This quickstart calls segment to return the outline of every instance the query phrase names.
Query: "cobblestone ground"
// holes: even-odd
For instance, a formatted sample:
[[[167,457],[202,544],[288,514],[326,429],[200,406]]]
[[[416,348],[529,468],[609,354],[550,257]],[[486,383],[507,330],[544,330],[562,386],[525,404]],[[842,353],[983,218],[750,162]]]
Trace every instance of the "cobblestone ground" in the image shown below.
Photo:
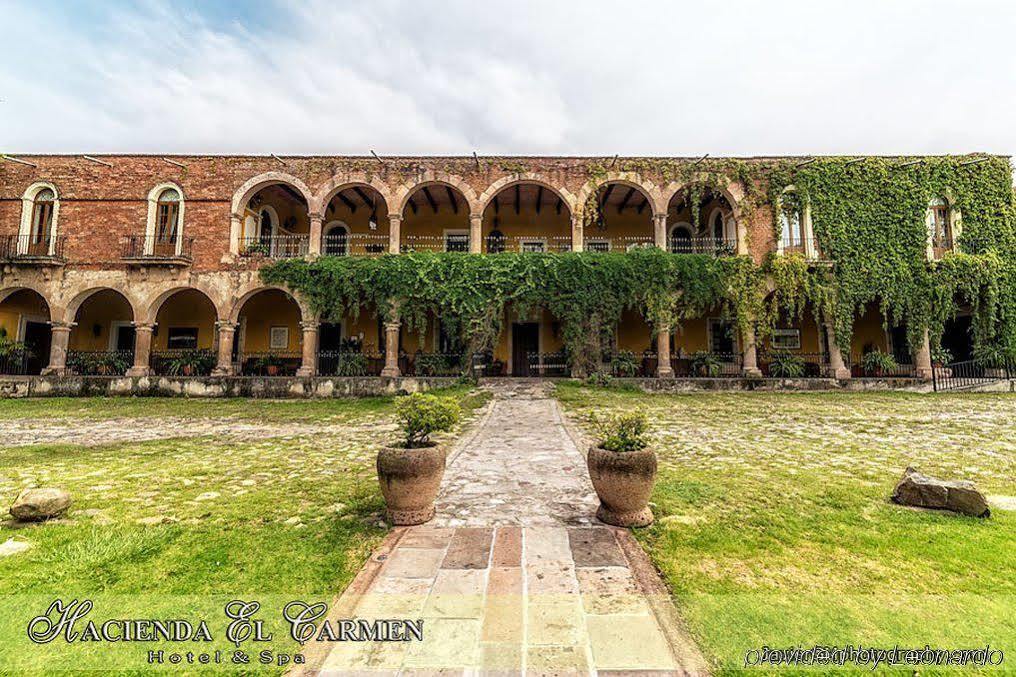
[[[655,674],[704,673],[704,661],[677,621],[668,593],[628,532],[605,527],[592,519],[597,503],[582,456],[564,428],[556,403],[540,393],[497,397],[480,429],[450,461],[433,523],[398,531],[389,541],[389,551],[376,553],[333,611],[339,617],[424,619],[423,642],[339,643],[324,659],[320,674],[498,674],[559,675],[626,674],[630,671],[651,671]]]

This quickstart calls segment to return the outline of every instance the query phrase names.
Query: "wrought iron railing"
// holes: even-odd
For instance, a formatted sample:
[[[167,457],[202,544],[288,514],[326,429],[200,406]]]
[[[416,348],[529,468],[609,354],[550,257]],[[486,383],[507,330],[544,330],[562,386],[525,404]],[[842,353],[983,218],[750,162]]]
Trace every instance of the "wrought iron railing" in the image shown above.
[[[572,240],[570,236],[516,236],[488,237],[484,238],[483,246],[485,253],[524,252],[566,252],[572,250]]]
[[[865,356],[856,354],[850,356],[847,365],[851,372],[851,376],[857,378],[917,378],[918,374],[914,363],[897,361],[895,366],[876,368],[865,368],[863,361]]]
[[[64,256],[64,246],[66,238],[62,236],[51,237],[40,239],[30,235],[9,235],[0,239],[0,260],[7,260],[11,261],[20,260],[28,261],[37,260],[62,260]]]
[[[25,346],[18,344],[13,344],[0,345],[0,374],[7,375],[27,375],[36,371],[32,367],[35,356],[33,351],[29,347]]]
[[[931,243],[934,259],[940,259],[947,253],[954,251],[954,239],[950,236],[937,236],[932,239]]]
[[[424,376],[459,376],[465,374],[470,368],[470,357],[465,353],[449,353],[418,352],[407,355],[407,375]]]
[[[331,256],[378,256],[389,252],[390,240],[388,234],[364,233],[336,234],[332,233],[323,237],[321,251],[322,255]]]
[[[294,351],[266,351],[262,352],[244,352],[237,355],[234,364],[234,372],[242,376],[294,376],[302,363],[302,353]]]
[[[696,237],[692,238],[670,238],[668,248],[671,253],[690,254],[711,254],[717,256],[733,256],[737,250],[737,243],[736,239],[710,237]]]
[[[134,350],[107,350],[105,351],[68,351],[66,358],[66,367],[73,374],[84,376],[123,376],[129,368],[134,364]]]
[[[178,242],[177,240],[167,241],[153,236],[139,235],[132,235],[123,237],[122,246],[122,258],[130,260],[168,260],[175,259],[189,262],[192,258],[192,253],[194,238],[184,238]]]
[[[318,356],[318,373],[325,376],[344,376],[348,377],[363,376],[380,376],[386,362],[384,355],[376,353],[368,353],[352,350],[340,350],[338,351],[319,351]]]
[[[742,376],[742,355],[734,353],[696,353],[688,356],[680,355],[671,357],[671,366],[675,377],[690,378],[733,378]]]
[[[173,349],[171,350],[153,351],[150,356],[150,368],[154,374],[162,376],[209,376],[216,365],[217,357],[214,351],[209,349]]]
[[[969,389],[997,382],[1016,379],[1016,361],[1010,360],[1005,360],[986,366],[984,362],[976,360],[957,361],[950,364],[933,366],[932,371],[933,388],[936,392],[941,391],[962,390]]]
[[[528,369],[528,376],[551,377],[566,377],[570,375],[570,369],[566,353],[562,351],[555,352],[533,352],[527,353]]]
[[[583,250],[589,252],[622,252],[653,247],[655,246],[655,240],[653,236],[601,236],[587,232],[583,242]]]
[[[258,236],[240,239],[240,256],[274,258],[274,259],[303,257],[309,253],[309,236],[305,234],[290,234],[286,235]]]
[[[631,351],[618,351],[618,352],[605,355],[602,362],[602,371],[618,378],[644,378],[656,376],[658,364],[658,355],[652,351],[637,352]]]
[[[781,252],[785,254],[790,254],[794,253],[802,255],[809,259],[816,260],[823,258],[821,252],[817,238],[812,237],[806,238],[795,237],[791,239],[785,239],[780,242],[778,247]]]
[[[404,253],[421,252],[470,252],[470,239],[468,234],[449,234],[441,236],[430,236],[408,235],[403,236],[399,251]]]
[[[772,378],[816,378],[827,377],[829,370],[829,364],[827,355],[820,353],[808,353],[792,351],[769,351],[760,353],[758,357],[758,366],[764,377]]]

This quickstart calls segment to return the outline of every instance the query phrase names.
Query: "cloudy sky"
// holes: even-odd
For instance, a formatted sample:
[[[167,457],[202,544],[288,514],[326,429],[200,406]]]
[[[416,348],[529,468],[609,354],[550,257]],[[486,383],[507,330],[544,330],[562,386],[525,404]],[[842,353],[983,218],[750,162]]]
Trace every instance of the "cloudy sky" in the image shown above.
[[[456,154],[644,154],[648,155],[992,152],[1010,154],[1016,149],[1016,5],[1010,0],[740,0],[708,1],[407,0],[226,2],[219,0],[148,1],[139,3],[0,0],[0,22],[5,28],[0,60],[0,150],[7,152],[351,153]]]

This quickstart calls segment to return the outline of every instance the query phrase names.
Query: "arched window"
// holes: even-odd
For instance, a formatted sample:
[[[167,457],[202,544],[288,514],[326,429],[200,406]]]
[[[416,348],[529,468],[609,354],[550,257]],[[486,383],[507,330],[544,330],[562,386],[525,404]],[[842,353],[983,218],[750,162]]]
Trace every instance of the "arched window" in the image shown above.
[[[325,227],[324,232],[324,243],[323,252],[325,255],[338,256],[345,256],[348,252],[348,241],[349,231],[346,225],[340,222],[334,222]]]
[[[671,229],[670,238],[670,253],[693,253],[692,234],[691,225],[682,223],[676,225]]]
[[[795,250],[802,249],[804,244],[804,228],[803,209],[798,195],[793,189],[787,189],[780,198],[779,211],[779,217],[781,233],[782,250]]]
[[[940,197],[932,200],[929,204],[927,216],[928,228],[932,241],[933,247],[937,250],[947,250],[952,248],[953,232],[950,206],[946,199]]]
[[[36,193],[33,202],[29,243],[33,248],[37,246],[48,245],[52,232],[56,196],[52,189],[44,188]]]
[[[181,197],[178,191],[173,188],[167,188],[159,194],[156,207],[156,244],[175,244],[178,236],[180,208]]]

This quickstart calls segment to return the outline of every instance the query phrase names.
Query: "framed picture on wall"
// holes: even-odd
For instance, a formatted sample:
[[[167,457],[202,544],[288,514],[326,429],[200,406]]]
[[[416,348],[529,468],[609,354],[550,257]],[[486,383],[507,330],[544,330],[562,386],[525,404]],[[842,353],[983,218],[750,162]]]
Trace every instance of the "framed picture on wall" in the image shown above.
[[[270,329],[270,337],[269,348],[273,350],[288,348],[289,340],[289,327],[285,326],[272,326]]]
[[[779,350],[799,350],[801,347],[801,338],[799,329],[789,328],[778,328],[773,330],[772,339],[772,347]]]

